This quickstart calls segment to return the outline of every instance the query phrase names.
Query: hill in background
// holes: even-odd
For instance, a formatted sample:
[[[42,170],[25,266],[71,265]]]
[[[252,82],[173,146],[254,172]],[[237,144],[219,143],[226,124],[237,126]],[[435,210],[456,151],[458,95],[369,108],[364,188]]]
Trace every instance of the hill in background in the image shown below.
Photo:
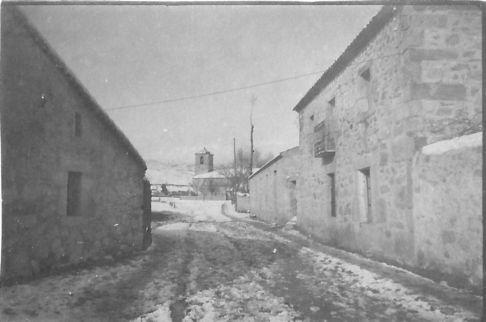
[[[162,184],[166,183],[171,184],[183,184],[185,185],[190,184],[194,175],[194,166],[191,164],[181,164],[165,163],[160,161],[154,160],[147,160],[147,170],[146,175],[149,180],[152,184]]]

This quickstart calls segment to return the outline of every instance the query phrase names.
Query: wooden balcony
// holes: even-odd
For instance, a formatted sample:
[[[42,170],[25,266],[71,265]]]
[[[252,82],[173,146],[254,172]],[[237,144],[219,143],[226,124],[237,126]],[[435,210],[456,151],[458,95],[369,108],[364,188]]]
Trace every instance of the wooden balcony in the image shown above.
[[[336,152],[334,139],[326,138],[328,139],[323,139],[314,143],[314,157],[319,158],[330,157],[334,156],[335,152]]]
[[[314,127],[315,138],[314,149],[314,156],[317,158],[325,158],[334,156],[336,148],[334,135],[330,128],[329,121],[323,121]]]

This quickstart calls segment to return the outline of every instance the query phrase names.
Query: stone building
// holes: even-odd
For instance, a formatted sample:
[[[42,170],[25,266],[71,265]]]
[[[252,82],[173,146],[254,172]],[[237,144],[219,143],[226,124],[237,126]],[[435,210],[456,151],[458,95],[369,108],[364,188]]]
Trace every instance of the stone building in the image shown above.
[[[231,188],[230,180],[220,171],[215,171],[213,165],[213,154],[209,152],[205,147],[202,151],[195,153],[195,176],[193,177],[192,184],[194,190],[197,194],[199,199],[210,200],[227,200],[227,193]]]
[[[293,109],[299,114],[301,162],[300,175],[297,185],[298,225],[324,242],[413,269],[461,285],[479,287],[482,282],[481,136],[482,102],[482,55],[481,12],[477,6],[458,5],[383,7]]]
[[[26,278],[55,269],[104,258],[108,255],[117,256],[141,249],[151,224],[144,215],[150,210],[150,199],[143,191],[151,192],[148,183],[143,180],[147,165],[127,139],[79,82],[73,74],[17,7],[3,4],[2,9],[1,48],[2,87],[1,129],[2,167],[2,222],[1,277],[5,280],[22,277]]]
[[[196,176],[202,173],[208,173],[214,171],[213,160],[214,155],[211,153],[204,147],[200,152],[195,153],[195,174]]]
[[[288,222],[293,217],[297,215],[297,206],[296,189],[298,174],[300,155],[298,146],[281,153],[260,168],[249,177],[250,199],[250,212],[260,218],[268,222],[273,222],[281,224]]]

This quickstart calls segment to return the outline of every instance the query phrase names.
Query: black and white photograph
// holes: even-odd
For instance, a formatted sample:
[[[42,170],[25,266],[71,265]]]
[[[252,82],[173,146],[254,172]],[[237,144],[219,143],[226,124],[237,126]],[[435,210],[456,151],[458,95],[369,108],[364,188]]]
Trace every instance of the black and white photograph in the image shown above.
[[[483,82],[483,4],[475,1],[198,1],[6,1],[1,1],[0,176],[0,321],[258,322],[313,321],[483,321],[483,315]]]

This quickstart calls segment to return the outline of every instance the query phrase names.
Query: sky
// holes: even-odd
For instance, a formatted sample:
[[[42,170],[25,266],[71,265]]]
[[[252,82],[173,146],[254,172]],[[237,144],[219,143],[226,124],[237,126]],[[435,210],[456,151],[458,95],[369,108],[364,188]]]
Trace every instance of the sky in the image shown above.
[[[25,13],[101,106],[115,122],[145,159],[169,163],[190,164],[194,163],[194,153],[205,147],[213,153],[215,164],[229,163],[233,155],[233,137],[238,148],[248,149],[250,139],[250,114],[253,118],[255,147],[263,154],[276,154],[298,144],[298,116],[292,109],[319,77],[339,56],[381,7],[368,5],[354,6],[347,5],[267,6],[193,5],[187,6],[135,5],[60,5],[52,6],[22,6]],[[188,99],[181,99],[215,92],[220,94]],[[270,84],[240,90],[236,89],[262,83]],[[143,104],[170,100],[150,105]],[[119,108],[141,104],[137,107]],[[286,81],[273,81],[294,78]]]

